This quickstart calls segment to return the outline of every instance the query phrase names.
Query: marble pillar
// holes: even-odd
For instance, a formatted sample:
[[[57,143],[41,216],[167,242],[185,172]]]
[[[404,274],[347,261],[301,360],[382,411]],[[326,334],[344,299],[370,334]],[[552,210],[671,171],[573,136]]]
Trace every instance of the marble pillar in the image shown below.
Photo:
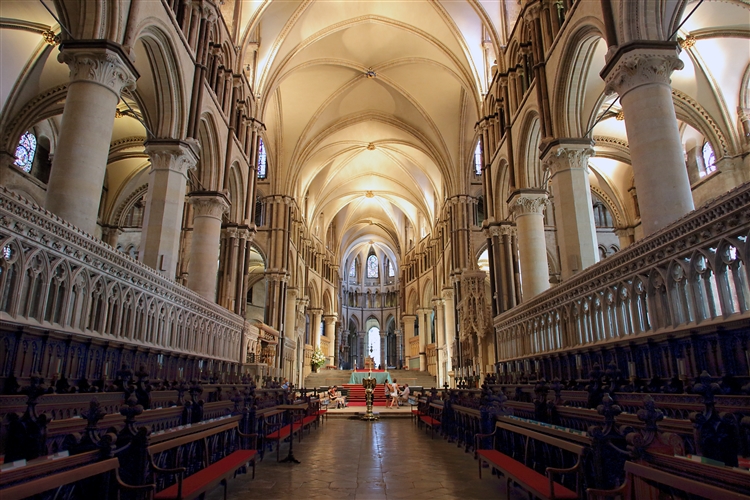
[[[542,153],[542,164],[550,173],[557,229],[557,236],[560,253],[562,279],[566,279],[576,273],[596,263],[599,259],[598,244],[592,206],[592,201],[589,178],[588,159],[594,155],[593,142],[587,139],[559,139],[549,143]]]
[[[452,365],[454,352],[453,352],[456,335],[455,324],[455,314],[454,291],[452,287],[446,287],[442,289],[442,296],[444,304],[445,326],[445,333],[446,369],[446,382],[451,383],[449,377],[453,369]]]
[[[444,365],[445,361],[445,351],[446,347],[445,336],[445,325],[444,302],[442,298],[433,298],[432,303],[435,314],[436,322],[436,342],[437,386],[441,387],[445,381],[446,369]]]
[[[518,234],[518,251],[520,259],[521,285],[524,303],[550,287],[543,217],[544,209],[547,199],[546,191],[535,189],[522,189],[514,192],[511,196],[509,204],[512,211]]]
[[[152,139],[145,143],[145,150],[151,161],[148,190],[142,229],[140,259],[146,264],[170,279],[175,279],[178,258],[181,229],[188,171],[196,166],[198,158],[199,145],[194,141],[183,141],[167,139]]]
[[[647,41],[634,41],[619,47],[600,74],[606,84],[605,92],[619,94],[624,117],[642,224],[645,237],[665,227],[694,209],[694,204],[673,102],[670,76],[674,70],[683,68],[683,63],[679,58],[680,48],[676,42]]]
[[[427,371],[428,368],[426,354],[426,346],[429,342],[430,327],[429,320],[429,314],[432,309],[422,308],[417,311],[419,322],[419,349],[420,371]]]
[[[103,40],[89,41],[71,41],[61,44],[58,60],[67,64],[70,69],[70,78],[47,190],[46,208],[85,232],[93,235],[96,231],[97,219],[108,158],[116,110],[122,88],[135,88],[135,82],[139,76],[128,56],[120,45]]]
[[[417,316],[415,315],[410,315],[402,315],[401,319],[403,323],[403,343],[405,351],[404,358],[404,366],[410,366],[411,353],[410,350],[410,339],[414,337],[415,329],[415,323]]]
[[[188,269],[188,287],[206,299],[212,301],[216,301],[216,294],[218,263],[222,215],[229,209],[229,202],[223,193],[203,191],[189,194],[189,200],[194,210],[193,232]]]
[[[310,323],[311,345],[315,348],[320,348],[320,329],[322,318],[322,309],[316,308],[308,308],[308,313],[310,316]]]

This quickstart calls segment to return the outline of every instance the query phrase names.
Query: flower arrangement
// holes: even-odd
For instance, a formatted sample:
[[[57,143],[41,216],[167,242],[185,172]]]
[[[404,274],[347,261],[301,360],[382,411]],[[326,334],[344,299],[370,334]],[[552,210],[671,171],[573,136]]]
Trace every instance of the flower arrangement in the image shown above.
[[[312,355],[311,363],[313,370],[317,370],[317,369],[325,364],[326,358],[320,347],[316,347]]]

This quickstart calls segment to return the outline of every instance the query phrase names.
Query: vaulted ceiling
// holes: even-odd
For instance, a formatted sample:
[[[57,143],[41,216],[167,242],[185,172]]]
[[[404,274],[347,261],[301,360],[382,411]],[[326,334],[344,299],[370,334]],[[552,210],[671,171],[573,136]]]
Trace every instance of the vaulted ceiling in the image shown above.
[[[429,233],[444,199],[465,184],[460,165],[468,165],[476,138],[474,127],[479,115],[482,93],[487,90],[488,72],[486,47],[496,40],[481,2],[471,0],[458,2],[405,1],[401,2],[350,1],[332,2],[293,1],[277,2],[242,2],[240,28],[247,74],[259,99],[259,117],[267,127],[265,142],[271,156],[274,190],[294,194],[304,208],[310,228],[322,237],[331,223],[335,223],[337,239],[331,247],[348,254],[374,241],[400,253],[408,220],[417,235],[422,225]]]

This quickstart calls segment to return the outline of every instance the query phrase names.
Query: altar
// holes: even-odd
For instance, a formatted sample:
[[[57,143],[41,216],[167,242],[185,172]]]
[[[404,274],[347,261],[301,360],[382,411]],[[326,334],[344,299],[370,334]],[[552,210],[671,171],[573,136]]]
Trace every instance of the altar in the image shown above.
[[[386,371],[380,371],[378,372],[372,372],[371,376],[376,379],[376,384],[382,384],[386,382],[391,383],[392,381],[390,374]],[[364,379],[368,377],[368,372],[364,372],[354,371],[351,375],[349,380],[349,384],[355,384],[360,385]]]

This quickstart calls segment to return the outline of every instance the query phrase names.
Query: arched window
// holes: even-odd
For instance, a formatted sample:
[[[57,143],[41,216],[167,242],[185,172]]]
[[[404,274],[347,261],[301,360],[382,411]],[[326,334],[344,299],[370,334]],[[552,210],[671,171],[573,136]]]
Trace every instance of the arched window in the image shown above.
[[[257,169],[257,175],[258,179],[265,179],[267,175],[267,156],[263,140],[259,138],[258,154]]]
[[[388,266],[388,276],[390,277],[394,277],[395,275],[395,270],[393,265],[392,262],[389,261]]]
[[[28,131],[22,135],[17,146],[15,154],[15,160],[14,164],[26,173],[30,173],[32,168],[34,157],[36,152],[37,144],[36,138],[32,133]]]
[[[263,202],[260,196],[256,197],[255,210],[255,226],[259,227],[263,226],[263,222],[264,216],[263,212],[264,206]]]
[[[599,197],[592,193],[592,204],[595,226],[601,228],[607,228],[614,227],[612,217],[608,207]]]
[[[349,277],[352,278],[356,278],[356,261],[357,260],[353,261],[351,266],[349,270]]]
[[[700,171],[700,177],[703,177],[707,175],[716,171],[716,159],[714,151],[712,147],[709,142],[706,142],[703,147],[702,150],[703,161],[704,165],[704,169]]]
[[[143,223],[143,219],[146,203],[144,195],[131,206],[123,219],[123,228],[141,228]]]
[[[477,143],[474,153],[474,171],[475,175],[480,176],[482,175],[483,164],[482,143],[481,138]]]
[[[374,253],[368,256],[367,261],[367,278],[379,278],[378,263],[378,259]]]

